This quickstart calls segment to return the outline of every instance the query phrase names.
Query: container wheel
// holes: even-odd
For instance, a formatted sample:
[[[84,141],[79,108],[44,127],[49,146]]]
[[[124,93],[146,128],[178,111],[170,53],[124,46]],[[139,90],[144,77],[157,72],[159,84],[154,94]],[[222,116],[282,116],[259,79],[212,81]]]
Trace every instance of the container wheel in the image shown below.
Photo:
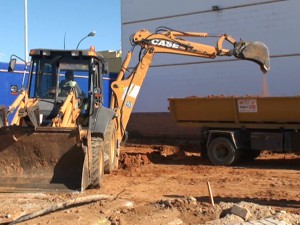
[[[91,184],[92,188],[98,188],[102,187],[102,183],[104,175],[104,160],[103,143],[103,139],[99,137],[92,137],[92,169]]]
[[[229,166],[234,164],[237,163],[240,158],[240,150],[235,148],[232,142],[232,141],[227,138],[223,137],[218,137],[211,141],[208,147],[208,155],[209,159],[214,165],[218,165]]]
[[[118,164],[117,153],[116,130],[113,121],[110,121],[106,132],[104,136],[104,155],[105,153],[104,160],[105,164],[104,171],[106,174],[110,174],[116,168]]]

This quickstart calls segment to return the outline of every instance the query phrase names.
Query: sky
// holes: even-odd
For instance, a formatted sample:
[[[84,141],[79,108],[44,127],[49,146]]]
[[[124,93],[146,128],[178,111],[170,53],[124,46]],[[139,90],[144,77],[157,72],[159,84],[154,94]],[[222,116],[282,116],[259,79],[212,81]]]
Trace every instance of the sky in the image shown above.
[[[79,49],[88,49],[91,45],[95,46],[97,51],[108,50],[121,50],[121,17],[120,0],[111,0],[107,1],[99,0],[27,0],[28,16],[28,50],[36,48],[71,49],[75,49],[80,40],[92,31],[96,32],[95,36],[84,39],[80,44]],[[0,32],[0,62],[8,62],[13,53],[21,58],[25,59],[24,10],[25,0],[0,0],[1,7],[0,18],[1,23]]]

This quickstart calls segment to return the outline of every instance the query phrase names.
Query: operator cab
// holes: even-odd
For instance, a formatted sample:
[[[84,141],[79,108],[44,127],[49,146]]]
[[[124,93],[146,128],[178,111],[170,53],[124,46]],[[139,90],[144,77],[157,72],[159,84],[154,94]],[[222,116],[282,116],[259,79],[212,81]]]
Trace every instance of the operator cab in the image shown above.
[[[88,50],[60,50],[38,49],[30,50],[31,62],[29,77],[28,90],[29,99],[30,98],[39,100],[38,104],[41,126],[48,126],[56,115],[64,102],[70,90],[75,89],[76,96],[80,99],[81,117],[88,117],[90,106],[95,100],[101,102],[103,101],[102,97],[93,98],[94,90],[102,90],[102,75],[107,69],[104,57],[92,49]],[[68,81],[66,75],[72,73],[74,77]]]

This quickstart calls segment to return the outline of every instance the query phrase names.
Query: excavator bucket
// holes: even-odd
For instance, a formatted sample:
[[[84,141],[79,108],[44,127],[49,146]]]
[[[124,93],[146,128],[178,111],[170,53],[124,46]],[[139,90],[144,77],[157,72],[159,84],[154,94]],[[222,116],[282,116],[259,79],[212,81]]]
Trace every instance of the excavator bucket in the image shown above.
[[[267,47],[264,43],[258,42],[253,42],[241,41],[237,43],[236,43],[234,48],[233,53],[235,57],[247,60],[253,61],[260,65],[261,70],[265,73],[269,71],[270,69],[270,63],[269,52]]]
[[[39,127],[35,130],[34,128],[14,126],[0,128],[0,192],[12,192],[33,191],[78,190],[80,191],[85,189],[87,185],[85,181],[85,177],[87,173],[85,169],[86,156],[79,142],[79,130],[74,128],[63,128]]]

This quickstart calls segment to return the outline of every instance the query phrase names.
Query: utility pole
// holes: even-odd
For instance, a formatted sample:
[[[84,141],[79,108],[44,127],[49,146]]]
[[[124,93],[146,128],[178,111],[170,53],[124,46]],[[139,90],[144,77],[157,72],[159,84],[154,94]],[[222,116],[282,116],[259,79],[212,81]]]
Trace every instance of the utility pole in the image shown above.
[[[25,46],[25,60],[27,64],[28,61],[28,28],[27,13],[27,0],[24,0],[24,40],[25,44],[24,42]]]

